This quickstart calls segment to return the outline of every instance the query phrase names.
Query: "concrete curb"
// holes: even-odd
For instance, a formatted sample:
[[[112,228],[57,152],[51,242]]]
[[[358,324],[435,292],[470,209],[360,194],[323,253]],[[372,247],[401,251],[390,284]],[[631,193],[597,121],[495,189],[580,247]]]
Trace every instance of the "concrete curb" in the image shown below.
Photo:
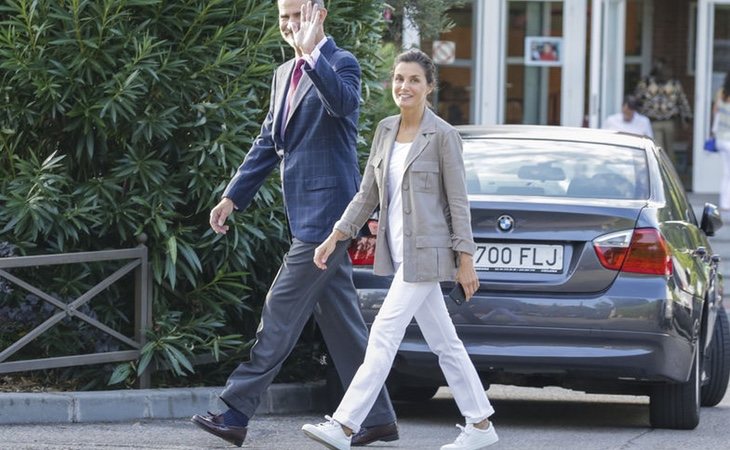
[[[108,422],[131,421],[141,419],[165,419],[186,418],[209,411],[224,411],[227,407],[217,398],[224,387],[204,387],[200,388],[184,388],[74,392],[30,393],[0,393],[0,424],[82,423],[87,422]],[[264,394],[257,414],[290,414],[314,411],[322,411],[326,409],[325,382],[315,383],[273,384]]]

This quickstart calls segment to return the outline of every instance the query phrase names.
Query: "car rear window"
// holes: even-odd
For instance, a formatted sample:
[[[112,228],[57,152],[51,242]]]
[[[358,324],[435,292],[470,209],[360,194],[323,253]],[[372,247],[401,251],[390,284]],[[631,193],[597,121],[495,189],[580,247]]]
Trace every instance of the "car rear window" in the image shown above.
[[[602,144],[540,140],[504,139],[464,139],[464,156],[468,194],[499,195],[522,195],[552,197],[596,198],[609,199],[647,199],[649,195],[648,173],[645,150],[641,149]]]

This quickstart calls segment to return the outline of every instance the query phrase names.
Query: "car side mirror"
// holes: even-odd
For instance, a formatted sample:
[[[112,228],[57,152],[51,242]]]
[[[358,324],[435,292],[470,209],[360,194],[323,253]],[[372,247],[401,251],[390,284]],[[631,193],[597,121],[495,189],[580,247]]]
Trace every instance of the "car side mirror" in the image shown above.
[[[705,203],[701,220],[700,228],[704,231],[707,236],[714,236],[715,232],[723,226],[722,218],[719,210],[717,206],[711,203]]]

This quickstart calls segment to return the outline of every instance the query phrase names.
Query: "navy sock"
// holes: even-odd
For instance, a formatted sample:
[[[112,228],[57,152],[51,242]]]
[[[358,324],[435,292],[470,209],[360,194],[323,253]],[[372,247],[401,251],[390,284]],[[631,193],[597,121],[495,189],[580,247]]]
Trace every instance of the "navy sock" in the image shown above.
[[[246,427],[248,424],[249,418],[244,414],[230,407],[223,415],[224,424],[228,426]]]

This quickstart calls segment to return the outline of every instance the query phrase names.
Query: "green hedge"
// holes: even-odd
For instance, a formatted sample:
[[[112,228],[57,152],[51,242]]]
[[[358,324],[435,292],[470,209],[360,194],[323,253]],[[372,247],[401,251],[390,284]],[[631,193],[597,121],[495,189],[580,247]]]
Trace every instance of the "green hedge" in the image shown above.
[[[7,0],[0,8],[0,157],[0,240],[15,245],[17,254],[42,254],[132,247],[143,241],[149,248],[152,273],[155,321],[142,363],[171,368],[174,375],[192,373],[191,355],[232,349],[245,350],[243,343],[253,337],[262,299],[287,244],[287,227],[282,209],[278,173],[264,185],[249,210],[236,214],[232,229],[226,237],[215,236],[208,227],[208,215],[257,133],[267,106],[271,75],[276,65],[293,54],[278,35],[276,3],[249,0],[189,1],[131,0]],[[342,0],[329,2],[327,30],[341,46],[356,53],[363,67],[365,104],[382,99],[378,68],[383,1]],[[45,290],[63,299],[88,287],[104,269],[97,264],[80,268],[59,268],[50,274],[27,271],[26,276],[38,278]],[[105,305],[104,315],[117,329],[129,331],[130,312],[111,306],[130,289],[123,286],[109,291],[110,299],[94,301]],[[375,118],[364,107],[361,121],[363,153]],[[111,381],[132,380],[134,365],[121,365]],[[22,305],[26,297],[5,292],[1,297],[6,305]]]

